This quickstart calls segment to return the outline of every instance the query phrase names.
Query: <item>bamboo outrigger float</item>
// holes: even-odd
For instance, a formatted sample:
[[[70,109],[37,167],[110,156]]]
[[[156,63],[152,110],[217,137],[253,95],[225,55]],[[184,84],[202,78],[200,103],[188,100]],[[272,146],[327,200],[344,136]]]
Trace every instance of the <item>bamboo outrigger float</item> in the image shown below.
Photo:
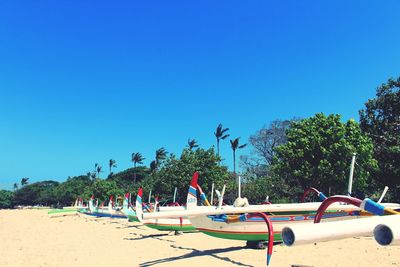
[[[318,210],[314,220],[315,224],[302,224],[285,227],[282,232],[282,238],[285,245],[290,246],[320,242],[336,240],[352,237],[372,236],[376,225],[385,221],[392,223],[397,216],[391,216],[379,217],[383,215],[400,214],[394,209],[399,209],[400,205],[396,203],[385,203],[383,204],[377,203],[367,198],[362,200],[348,196],[334,196],[324,200]],[[319,223],[326,209],[335,202],[347,203],[363,209],[359,213],[366,217],[357,219],[341,221]],[[387,231],[385,231],[385,226],[382,226],[376,230],[377,234],[377,238],[383,242],[387,242]],[[372,217],[369,215],[379,215]]]
[[[382,218],[381,217],[380,224],[379,224],[375,227],[373,232],[375,240],[377,241],[377,243],[383,246],[399,246],[400,244],[400,215],[393,215],[391,216],[386,216]]]

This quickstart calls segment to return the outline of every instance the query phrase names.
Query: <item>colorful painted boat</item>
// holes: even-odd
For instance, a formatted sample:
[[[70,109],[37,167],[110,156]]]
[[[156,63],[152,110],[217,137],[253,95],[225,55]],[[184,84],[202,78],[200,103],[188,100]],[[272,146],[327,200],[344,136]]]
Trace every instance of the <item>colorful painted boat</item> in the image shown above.
[[[195,231],[195,229],[187,218],[172,218],[154,219],[150,219],[146,220],[142,218],[143,212],[143,204],[142,202],[143,190],[144,189],[140,188],[137,195],[136,202],[136,212],[138,220],[144,225],[150,228],[162,231],[184,231],[182,232]],[[164,207],[163,211],[167,211],[182,210],[185,208],[181,207]],[[158,213],[157,211],[153,213]]]
[[[252,241],[267,241],[269,237],[264,220],[261,216],[256,216],[249,218],[246,214],[236,215],[229,215],[223,214],[221,215],[191,216],[190,221],[196,229],[205,234],[218,238],[239,240]],[[275,241],[282,241],[282,230],[286,225],[299,224],[309,222],[313,222],[316,214],[317,209],[311,210],[302,208],[309,206],[308,203],[301,203],[297,204],[281,204],[281,211],[273,212],[268,212],[268,204],[264,212],[273,224]],[[328,220],[340,220],[360,215],[354,211],[329,210],[323,215],[323,219]],[[194,176],[188,193],[187,206],[188,211],[197,205],[197,191],[199,187],[197,183],[197,176]],[[293,212],[293,206],[297,207]],[[286,206],[288,209],[284,210]]]
[[[113,197],[110,197],[110,200],[107,207],[102,207],[94,206],[93,201],[94,197],[93,195],[89,201],[89,205],[88,211],[84,212],[83,213],[90,216],[101,217],[105,217],[116,218],[125,219],[128,217],[123,213],[121,208],[114,208]]]
[[[138,218],[135,211],[133,209],[130,205],[129,202],[129,194],[128,192],[125,196],[123,203],[123,210],[122,208],[123,213],[127,216],[128,220],[128,221],[133,222],[139,222]]]

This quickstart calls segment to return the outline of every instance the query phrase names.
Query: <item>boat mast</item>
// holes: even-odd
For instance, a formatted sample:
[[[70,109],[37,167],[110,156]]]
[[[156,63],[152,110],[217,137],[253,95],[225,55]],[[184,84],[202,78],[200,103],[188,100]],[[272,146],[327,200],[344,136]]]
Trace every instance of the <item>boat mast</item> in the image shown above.
[[[173,198],[173,202],[174,204],[176,200],[177,188],[178,187],[175,187],[174,192]]]
[[[353,178],[354,172],[354,167],[355,163],[356,153],[353,153],[350,169],[349,179],[348,188],[348,195],[351,195],[352,191]]]

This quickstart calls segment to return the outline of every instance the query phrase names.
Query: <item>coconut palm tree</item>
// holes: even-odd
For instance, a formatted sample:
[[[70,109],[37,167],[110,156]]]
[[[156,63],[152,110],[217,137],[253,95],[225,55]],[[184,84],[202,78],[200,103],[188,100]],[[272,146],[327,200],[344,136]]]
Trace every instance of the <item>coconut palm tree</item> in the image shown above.
[[[96,163],[96,166],[97,178],[101,178],[99,176],[100,172],[102,172],[102,167]]]
[[[18,183],[14,183],[14,191],[18,190]]]
[[[218,157],[220,154],[219,143],[220,145],[220,140],[223,140],[230,136],[230,135],[226,133],[229,129],[230,128],[223,128],[222,124],[220,123],[217,127],[215,132],[214,133],[215,136],[217,140],[217,153]]]
[[[166,159],[167,153],[166,149],[163,147],[162,147],[156,151],[156,155],[155,159],[157,164],[159,164],[162,160]]]
[[[136,165],[138,164],[142,164],[145,159],[141,154],[142,153],[136,152],[138,153],[132,153],[131,158],[132,156],[131,161],[133,162],[134,166],[134,183],[136,183]]]
[[[115,160],[111,159],[109,161],[109,168],[110,176],[112,172],[112,168],[116,168],[117,167],[116,162]]]
[[[26,186],[24,185],[28,184],[28,182],[29,178],[25,177],[23,179],[22,177],[20,184],[21,182],[21,187]]]
[[[189,150],[193,150],[191,149],[196,148],[200,146],[198,145],[196,140],[194,139],[188,139],[188,144]]]
[[[161,149],[156,150],[155,160],[150,163],[150,170],[153,171],[157,170],[158,166],[160,165],[161,161],[166,159],[168,153],[164,147],[159,148]]]
[[[230,140],[232,151],[233,149],[233,156],[234,172],[235,177],[236,175],[236,151],[237,149],[241,149],[245,147],[246,147],[247,144],[239,145],[239,141],[240,137],[237,138],[233,140]]]

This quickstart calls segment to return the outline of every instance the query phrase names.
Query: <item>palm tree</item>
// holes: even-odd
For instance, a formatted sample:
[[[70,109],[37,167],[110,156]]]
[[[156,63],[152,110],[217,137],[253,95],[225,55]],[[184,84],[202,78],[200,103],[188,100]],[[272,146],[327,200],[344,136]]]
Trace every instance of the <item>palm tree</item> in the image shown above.
[[[225,133],[230,129],[228,128],[226,128],[224,129],[221,123],[217,126],[215,133],[214,131],[214,134],[217,140],[217,155],[219,156],[220,151],[219,146],[220,140],[223,140],[230,136],[231,135]]]
[[[230,140],[232,151],[233,149],[233,156],[234,172],[235,177],[236,175],[236,151],[237,149],[241,149],[245,147],[246,147],[247,144],[239,145],[239,141],[240,137],[237,138],[233,140]]]
[[[109,168],[110,176],[112,172],[112,168],[116,168],[117,167],[116,162],[115,160],[111,159],[109,161]]]
[[[161,161],[166,159],[168,153],[164,147],[159,148],[161,149],[156,150],[155,160],[150,163],[150,170],[153,171],[157,170],[158,166],[160,165]]]
[[[162,147],[156,151],[156,157],[155,159],[157,164],[159,164],[162,160],[166,159],[167,153],[166,149],[163,147]]]
[[[24,185],[28,184],[28,182],[29,178],[25,178],[27,177],[23,178],[22,177],[20,184],[21,182],[21,187],[26,186]]]
[[[188,139],[188,142],[189,150],[193,150],[191,149],[196,148],[200,146],[198,145],[196,140],[194,139]]]
[[[136,165],[138,164],[142,164],[145,159],[141,154],[142,153],[136,152],[138,153],[132,153],[131,157],[132,155],[131,161],[133,162],[134,166],[134,185],[136,182]]]
[[[96,163],[96,166],[97,178],[100,178],[99,175],[102,169],[102,167]]]
[[[14,191],[18,190],[18,183],[14,183]]]
[[[131,161],[134,163],[134,167],[135,169],[137,164],[142,164],[145,159],[141,154],[142,153],[137,152],[139,153],[132,153],[132,157]]]

